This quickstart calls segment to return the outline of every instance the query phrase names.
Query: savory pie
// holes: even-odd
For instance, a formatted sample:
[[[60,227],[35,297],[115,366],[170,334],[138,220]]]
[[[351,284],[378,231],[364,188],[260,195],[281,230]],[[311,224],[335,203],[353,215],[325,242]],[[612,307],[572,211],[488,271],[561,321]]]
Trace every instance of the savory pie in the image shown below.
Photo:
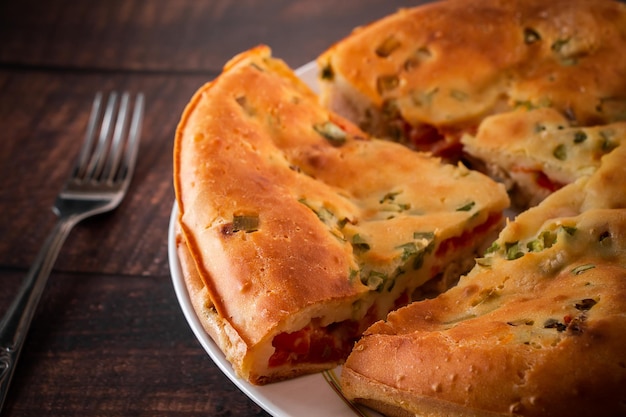
[[[626,5],[611,1],[448,0],[404,10],[356,31],[319,56],[321,99],[263,45],[232,58],[220,76],[200,88],[186,107],[176,133],[174,153],[174,182],[179,213],[176,244],[184,277],[196,314],[240,377],[258,385],[334,367],[344,362],[342,384],[345,396],[393,416],[626,415],[626,143]],[[522,206],[534,206],[505,223],[503,212],[509,205],[507,189]]]
[[[371,326],[355,347],[343,368],[342,377],[343,392],[348,398],[367,404],[392,416],[557,416],[626,415],[626,235],[626,146],[621,146],[603,158],[603,165],[591,176],[583,177],[551,195],[539,205],[526,211],[504,229],[486,256],[477,260],[477,265],[453,288],[434,299],[416,302],[389,315],[387,319]]]
[[[373,139],[356,126],[319,105],[318,98],[282,61],[271,57],[269,48],[261,46],[233,58],[218,78],[199,89],[186,108],[176,134],[174,157],[174,181],[180,216],[179,251],[195,310],[240,377],[259,384],[334,367],[343,361],[365,328],[392,310],[411,301],[427,282],[447,287],[472,267],[474,258],[494,239],[503,224],[503,211],[510,203],[504,187],[482,174],[459,165],[450,165],[392,142]]]
[[[519,109],[552,108],[572,126],[594,126],[626,119],[626,54],[622,53],[626,48],[626,4],[612,1],[562,0],[446,0],[405,9],[366,26],[355,29],[351,35],[339,41],[319,57],[321,95],[324,105],[355,122],[366,131],[454,160],[463,157],[462,136],[475,134],[484,119],[492,115]],[[492,163],[500,155],[484,155],[486,163]],[[562,185],[558,179],[551,179],[550,186]],[[542,173],[536,177],[541,181],[548,173]],[[514,177],[527,181],[527,175]],[[546,189],[538,193],[545,197]]]
[[[392,312],[386,320],[375,323],[355,346],[343,368],[341,380],[345,397],[371,406],[391,416],[559,416],[626,415],[626,237],[626,55],[626,5],[611,1],[584,1],[494,0],[472,1],[448,0],[404,10],[358,30],[318,57],[323,103],[371,133],[453,160],[462,159],[505,184],[520,207],[534,206],[508,222],[486,255],[477,259],[475,267],[456,286],[433,299],[418,301]]]
[[[465,134],[461,139],[465,152],[472,161],[472,167],[480,166],[482,170],[505,184],[518,207],[534,206],[556,190],[594,172],[600,165],[602,157],[626,142],[626,122],[617,122],[609,124],[584,127],[574,125],[561,114],[553,108],[542,108],[533,110],[521,109],[488,117],[479,125],[478,132],[474,135]]]

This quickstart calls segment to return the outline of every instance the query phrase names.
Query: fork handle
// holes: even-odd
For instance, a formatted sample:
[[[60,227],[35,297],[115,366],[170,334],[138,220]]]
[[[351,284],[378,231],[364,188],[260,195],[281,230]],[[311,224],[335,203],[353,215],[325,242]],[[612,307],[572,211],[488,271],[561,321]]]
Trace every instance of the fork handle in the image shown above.
[[[59,219],[49,235],[28,272],[22,284],[16,297],[0,323],[0,412],[4,404],[12,377],[32,320],[47,281],[48,277],[63,244],[76,221],[72,217]]]

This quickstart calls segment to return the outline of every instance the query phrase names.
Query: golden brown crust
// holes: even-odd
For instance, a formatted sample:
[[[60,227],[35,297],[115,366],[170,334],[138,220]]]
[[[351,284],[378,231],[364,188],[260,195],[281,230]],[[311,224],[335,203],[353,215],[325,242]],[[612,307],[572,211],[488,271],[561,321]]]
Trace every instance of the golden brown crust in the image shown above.
[[[601,124],[624,119],[626,112],[626,56],[619,52],[626,49],[626,5],[614,1],[560,0],[547,2],[540,0],[447,0],[401,10],[368,26],[356,29],[352,35],[340,41],[319,57],[323,100],[327,104],[380,134],[395,136],[402,133],[389,130],[389,122],[399,117],[413,126],[426,125],[438,127],[442,134],[452,141],[458,130],[470,130],[488,115],[510,110],[520,105],[528,107],[552,107],[579,125]]]
[[[318,105],[317,98],[281,61],[271,58],[269,48],[259,47],[233,58],[219,78],[199,89],[186,108],[177,131],[174,154],[174,176],[182,236],[204,287],[197,295],[200,310],[210,301],[213,332],[234,332],[235,336],[217,336],[219,346],[226,351],[237,345],[231,359],[239,375],[254,382],[266,382],[336,365],[344,357],[309,363],[267,366],[276,351],[272,341],[279,334],[297,332],[312,323],[323,328],[332,322],[371,320],[384,317],[399,298],[435,276],[451,270],[450,265],[470,258],[500,226],[502,210],[509,204],[504,188],[485,176],[462,167],[448,166],[427,155],[415,153],[397,144],[372,139],[352,124]]]
[[[356,346],[343,368],[342,384],[347,397],[377,407],[384,402],[420,415],[445,415],[452,409],[459,416],[507,415],[534,416],[623,415],[626,411],[626,395],[621,388],[626,382],[626,261],[626,200],[624,189],[626,146],[621,146],[603,157],[599,171],[554,193],[539,205],[523,213],[505,227],[497,241],[496,250],[478,261],[478,265],[453,288],[435,299],[414,303],[389,315],[386,321],[373,324]]]
[[[579,218],[577,234],[589,233],[585,255],[568,253],[556,273],[547,274],[536,266],[547,263],[555,253],[533,254],[476,272],[465,278],[460,285],[437,299],[415,303],[390,315],[386,322],[374,325],[357,345],[344,367],[343,381],[344,393],[350,398],[373,398],[381,402],[383,393],[386,401],[416,413],[436,410],[443,406],[457,406],[456,415],[513,415],[533,416],[622,415],[626,409],[626,398],[622,389],[626,381],[626,354],[624,350],[626,322],[626,275],[623,238],[626,234],[626,210],[607,210],[587,213]],[[614,246],[610,256],[592,252],[597,245],[598,223],[608,228]],[[583,224],[593,218],[590,229]]]
[[[485,170],[507,182],[522,207],[534,206],[554,191],[596,171],[600,165],[603,156],[609,153],[626,141],[626,121],[588,127],[577,126],[552,108],[531,109],[521,109],[488,117],[480,124],[478,131],[475,135],[466,135],[461,139],[465,153],[485,163]]]

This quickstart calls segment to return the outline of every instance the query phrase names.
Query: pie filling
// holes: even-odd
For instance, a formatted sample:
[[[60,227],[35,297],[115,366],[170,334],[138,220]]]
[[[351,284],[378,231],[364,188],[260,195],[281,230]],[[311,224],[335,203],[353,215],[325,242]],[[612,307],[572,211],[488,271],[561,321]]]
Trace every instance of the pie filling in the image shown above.
[[[348,320],[332,323],[326,326],[322,326],[319,319],[314,319],[305,327],[294,332],[283,332],[274,337],[272,344],[275,350],[268,362],[269,367],[278,367],[283,365],[336,363],[344,360],[352,350],[355,342],[359,339],[364,331],[379,318],[376,303],[370,307],[365,316],[359,320]],[[435,254],[436,258],[442,258],[453,250],[477,245],[480,237],[481,239],[502,221],[502,215],[498,213],[492,215],[483,223],[457,236],[444,240],[437,249]],[[394,302],[394,309],[407,305],[413,298],[407,290],[400,294]],[[441,274],[440,267],[434,267],[431,271],[433,278]]]
[[[542,171],[538,169],[529,168],[521,167],[513,167],[511,170],[512,172],[524,174],[530,176],[533,180],[535,184],[539,187],[548,191],[551,193],[556,191],[566,185],[550,179],[547,174]]]

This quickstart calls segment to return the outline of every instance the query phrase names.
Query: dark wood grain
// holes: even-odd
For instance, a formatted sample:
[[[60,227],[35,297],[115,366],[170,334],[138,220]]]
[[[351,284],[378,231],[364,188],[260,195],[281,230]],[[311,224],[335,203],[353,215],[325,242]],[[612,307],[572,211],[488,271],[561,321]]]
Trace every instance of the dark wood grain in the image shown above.
[[[78,0],[41,2],[37,0],[22,0],[0,4],[0,39],[6,39],[0,53],[0,60],[17,65],[39,65],[49,67],[84,67],[117,70],[122,69],[164,71],[219,71],[224,61],[236,53],[261,43],[271,45],[276,56],[282,57],[293,66],[302,65],[335,41],[348,34],[351,29],[391,12],[400,7],[418,3],[413,1],[366,0],[361,2],[326,0],[307,1],[271,0],[220,0],[208,1],[186,0],[98,0],[86,2]]]
[[[79,150],[95,91],[113,89],[145,92],[147,103],[137,169],[128,195],[117,211],[87,220],[74,229],[62,249],[36,315],[2,416],[265,416],[269,415],[240,392],[215,366],[191,333],[177,302],[170,279],[167,255],[167,230],[174,197],[172,183],[172,150],[174,133],[183,108],[198,87],[218,75],[223,64],[234,55],[261,42],[273,47],[274,53],[295,68],[307,62],[354,28],[416,1],[362,0],[119,0],[36,0],[0,1],[0,315],[5,312],[55,220],[50,208]]]
[[[220,372],[196,342],[180,311],[168,277],[137,277],[57,273],[53,275],[30,332],[6,407],[7,415],[28,416],[54,415],[58,416],[111,415],[128,416],[171,416],[268,415],[238,392],[237,388]],[[21,277],[20,273],[3,271],[4,290],[0,294],[0,306],[10,301],[9,290],[15,290]],[[237,399],[231,403],[223,404],[223,398]]]
[[[7,79],[5,83],[0,82],[0,96],[20,97],[13,103],[2,102],[0,109],[0,125],[4,126],[4,135],[12,140],[3,142],[0,156],[1,198],[3,218],[0,223],[0,265],[23,268],[29,265],[52,225],[54,217],[50,208],[77,155],[84,133],[94,93],[100,89],[127,89],[145,92],[147,103],[138,163],[129,194],[118,211],[85,221],[73,231],[56,265],[60,270],[91,272],[95,271],[139,275],[167,272],[167,260],[165,256],[165,233],[173,200],[171,160],[174,132],[184,105],[199,86],[207,80],[203,77],[171,77],[160,75],[149,76],[48,73],[44,72],[0,73],[0,80]]]

